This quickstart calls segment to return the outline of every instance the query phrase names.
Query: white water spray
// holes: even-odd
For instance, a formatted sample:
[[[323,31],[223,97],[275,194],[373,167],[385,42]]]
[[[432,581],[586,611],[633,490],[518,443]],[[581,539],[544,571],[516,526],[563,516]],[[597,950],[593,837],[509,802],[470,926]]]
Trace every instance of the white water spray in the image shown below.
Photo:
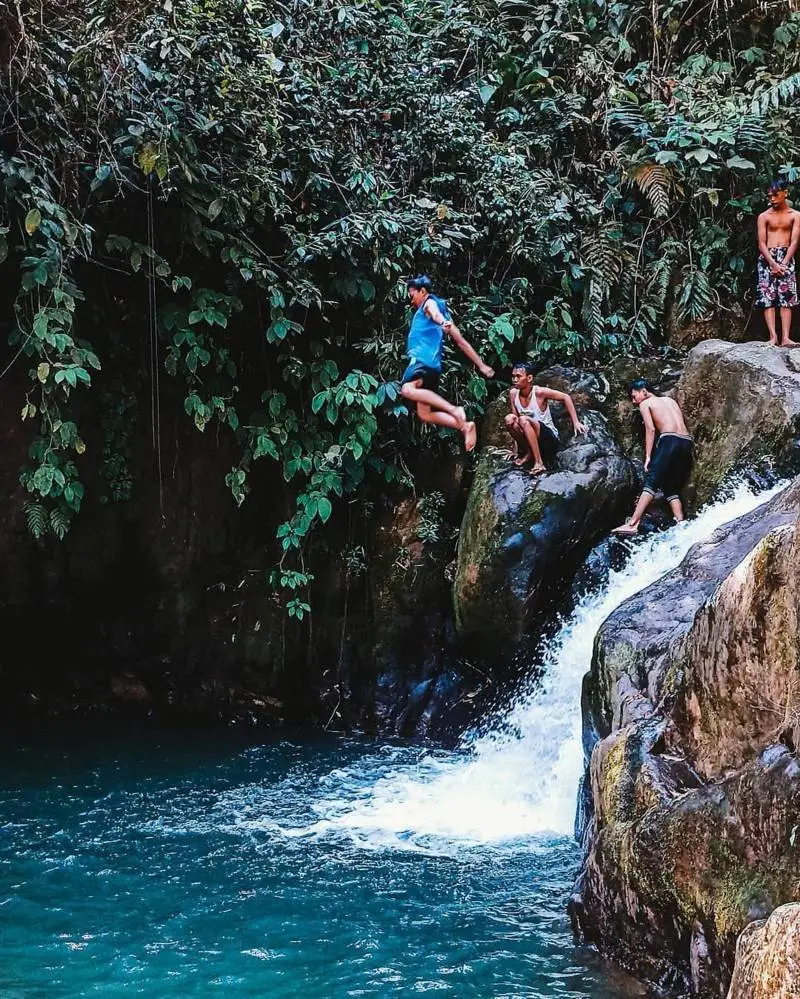
[[[512,707],[486,735],[466,741],[465,752],[429,753],[409,764],[407,751],[388,751],[382,758],[371,755],[352,766],[330,775],[315,808],[321,820],[294,835],[346,832],[363,847],[446,848],[527,840],[544,835],[570,835],[573,826],[577,788],[583,767],[580,701],[582,677],[590,665],[594,638],[602,622],[623,602],[679,565],[691,547],[723,524],[750,511],[781,489],[782,485],[757,495],[747,486],[739,486],[729,498],[704,508],[695,519],[634,543],[635,549],[624,568],[611,573],[607,585],[583,598],[545,651],[544,670],[531,689],[523,690]]]

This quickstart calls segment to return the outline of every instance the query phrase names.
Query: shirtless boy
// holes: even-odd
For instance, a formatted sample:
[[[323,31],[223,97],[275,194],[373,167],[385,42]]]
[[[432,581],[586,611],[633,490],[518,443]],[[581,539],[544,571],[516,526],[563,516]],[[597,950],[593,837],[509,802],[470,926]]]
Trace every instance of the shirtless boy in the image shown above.
[[[639,408],[645,427],[645,475],[644,486],[633,515],[626,523],[611,531],[618,535],[633,535],[637,533],[641,519],[656,493],[662,491],[677,522],[685,520],[679,493],[689,478],[693,463],[693,440],[686,427],[680,407],[672,398],[655,396],[651,391],[645,379],[637,379],[630,384],[631,399]],[[654,455],[653,448],[656,431],[660,435]]]
[[[781,323],[781,335],[780,346],[795,347],[800,345],[790,338],[792,308],[798,304],[795,255],[800,237],[800,213],[787,204],[788,184],[784,179],[775,179],[769,186],[767,196],[770,207],[758,216],[758,237],[759,255],[757,269],[756,307],[763,308],[771,345],[778,345],[776,330],[776,309],[780,309]]]
[[[444,300],[432,294],[432,282],[427,276],[421,275],[407,281],[408,298],[415,309],[407,341],[407,355],[410,362],[402,377],[401,395],[416,404],[416,411],[420,420],[458,430],[463,435],[466,451],[472,451],[476,445],[477,435],[475,423],[467,420],[465,410],[450,403],[437,393],[442,366],[443,332],[448,334],[454,342],[486,378],[494,377],[494,370],[484,363],[453,322]]]
[[[558,448],[559,438],[549,407],[549,401],[563,403],[572,421],[575,434],[586,434],[587,428],[578,419],[573,401],[568,394],[533,384],[533,368],[528,361],[516,363],[512,370],[512,387],[509,392],[510,413],[505,417],[505,423],[515,443],[515,464],[522,467],[533,458],[532,476],[542,474],[546,471],[546,463],[552,463]]]

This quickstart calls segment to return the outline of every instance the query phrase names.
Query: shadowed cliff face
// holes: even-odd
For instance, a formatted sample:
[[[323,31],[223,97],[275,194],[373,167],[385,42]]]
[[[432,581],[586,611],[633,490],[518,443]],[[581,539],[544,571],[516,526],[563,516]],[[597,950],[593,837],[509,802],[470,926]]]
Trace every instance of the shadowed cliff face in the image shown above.
[[[774,907],[795,897],[800,887],[800,858],[794,846],[800,808],[800,766],[794,751],[800,705],[798,629],[800,553],[797,518],[800,507],[800,479],[764,506],[719,530],[706,543],[695,546],[680,567],[621,606],[606,622],[598,635],[592,670],[585,683],[586,740],[591,752],[590,776],[594,812],[586,832],[587,856],[571,907],[582,934],[626,967],[650,979],[688,989],[693,996],[723,996],[731,975],[737,935],[751,920],[765,917]]]
[[[400,734],[452,739],[474,720],[487,700],[499,696],[527,627],[541,622],[593,541],[623,516],[635,492],[635,472],[609,432],[597,398],[609,389],[597,376],[568,369],[552,369],[548,382],[572,393],[591,428],[590,438],[574,439],[566,415],[555,410],[567,443],[552,474],[537,482],[490,450],[509,441],[496,425],[508,407],[504,396],[482,426],[483,449],[475,477],[466,456],[420,456],[415,495],[375,495],[367,506],[335,511],[324,538],[315,539],[312,613],[301,622],[287,617],[267,585],[266,574],[279,557],[273,531],[285,514],[281,472],[270,462],[257,465],[248,501],[238,510],[223,480],[233,458],[223,447],[215,449],[180,416],[161,430],[163,481],[159,490],[149,425],[144,417],[130,428],[130,461],[136,488],[130,499],[101,506],[92,499],[108,489],[92,482],[84,510],[63,543],[36,542],[28,535],[20,502],[0,534],[0,549],[8,569],[0,594],[0,619],[5,637],[2,661],[6,711],[95,714],[118,712],[241,724],[309,723],[369,727]],[[472,529],[457,532],[468,494],[470,509],[482,508],[488,476],[502,505],[504,554],[499,562],[486,556],[500,545],[500,529],[480,515],[485,530],[468,559]],[[25,451],[24,428],[8,413],[2,481],[12,496]],[[456,540],[462,542],[457,594],[471,625],[460,640],[454,629],[452,596]],[[443,501],[437,540],[425,508],[429,493]],[[98,419],[97,437],[86,436],[88,448],[104,447]],[[491,670],[480,663],[480,648],[492,654]],[[507,656],[503,663],[495,655],[502,645]]]

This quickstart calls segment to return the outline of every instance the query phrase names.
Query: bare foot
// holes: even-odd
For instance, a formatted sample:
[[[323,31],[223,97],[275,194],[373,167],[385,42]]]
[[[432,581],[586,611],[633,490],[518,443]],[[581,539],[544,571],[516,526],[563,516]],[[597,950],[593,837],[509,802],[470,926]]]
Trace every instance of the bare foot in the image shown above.
[[[473,451],[476,445],[477,439],[477,432],[475,423],[471,421],[464,423],[463,431],[465,443],[465,448],[467,452]]]
[[[547,470],[545,465],[541,463],[536,463],[532,468],[530,472],[531,476],[537,476],[545,473]]]
[[[515,458],[514,463],[517,467],[522,467],[530,462],[533,457],[529,454],[519,457]]]
[[[638,534],[638,525],[634,525],[628,522],[612,530],[611,533],[620,536],[630,536]]]
[[[781,341],[780,346],[788,348],[800,347],[800,343],[799,343],[788,338]]]

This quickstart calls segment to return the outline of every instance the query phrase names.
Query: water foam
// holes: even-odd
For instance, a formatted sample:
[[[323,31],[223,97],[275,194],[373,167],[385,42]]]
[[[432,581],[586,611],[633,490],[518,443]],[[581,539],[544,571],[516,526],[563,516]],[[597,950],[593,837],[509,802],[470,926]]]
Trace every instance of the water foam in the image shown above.
[[[524,843],[531,849],[541,837],[570,835],[574,819],[576,791],[583,767],[580,701],[582,677],[590,665],[594,638],[602,622],[624,601],[678,566],[693,545],[709,537],[716,528],[751,510],[782,489],[781,485],[759,494],[742,484],[727,498],[704,508],[695,519],[632,543],[632,554],[623,569],[611,573],[606,585],[583,598],[546,649],[543,674],[520,693],[512,707],[481,736],[468,736],[461,751],[425,753],[409,763],[407,753],[369,755],[350,767],[330,775],[313,807],[320,820],[289,833],[297,835],[344,833],[363,848],[446,849],[475,845]]]

